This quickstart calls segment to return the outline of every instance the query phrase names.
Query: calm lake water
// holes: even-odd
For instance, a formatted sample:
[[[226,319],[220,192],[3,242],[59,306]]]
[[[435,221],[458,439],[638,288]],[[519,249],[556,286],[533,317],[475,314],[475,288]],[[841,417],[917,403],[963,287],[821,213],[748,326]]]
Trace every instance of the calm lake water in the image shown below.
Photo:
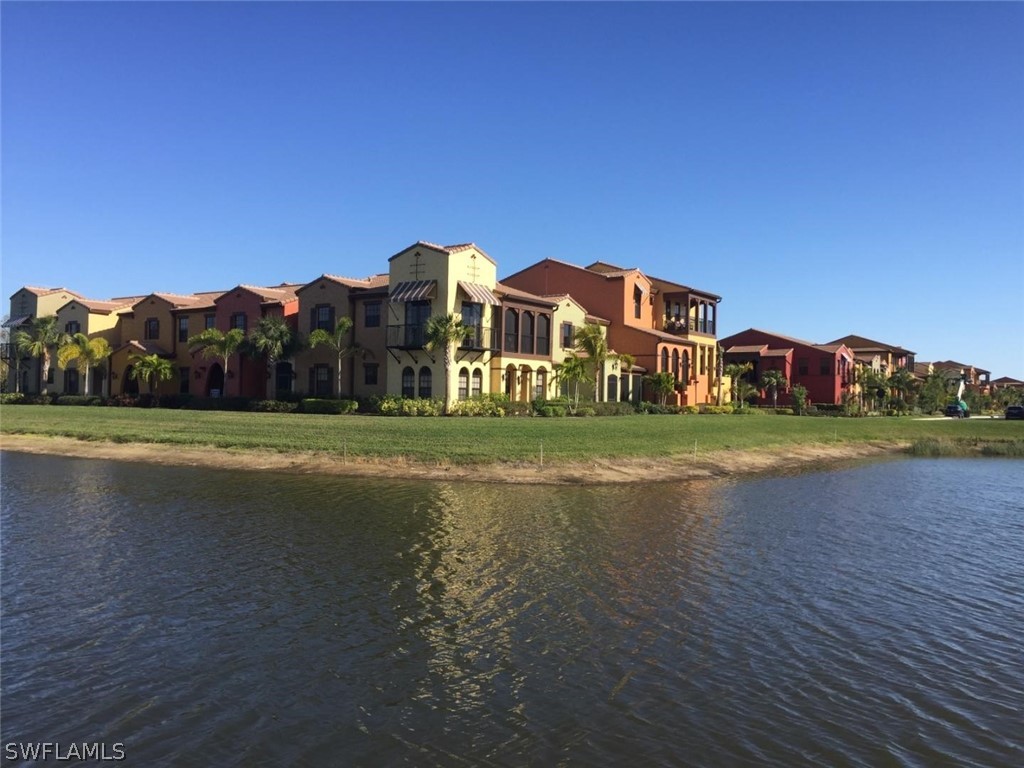
[[[1024,766],[1024,462],[1008,460],[901,460],[836,471],[742,481],[583,488],[432,484],[197,470],[4,453],[2,459],[2,742],[122,743],[127,765],[255,766],[612,766]]]

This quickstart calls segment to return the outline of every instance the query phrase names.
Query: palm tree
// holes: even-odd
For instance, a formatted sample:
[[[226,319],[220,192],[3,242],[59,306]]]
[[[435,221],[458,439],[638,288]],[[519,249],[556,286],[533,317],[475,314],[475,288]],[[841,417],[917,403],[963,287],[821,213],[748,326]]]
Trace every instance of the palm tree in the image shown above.
[[[897,368],[888,378],[887,383],[888,387],[896,391],[897,396],[903,407],[906,407],[910,391],[914,382],[914,376],[905,368]]]
[[[145,355],[131,355],[129,358],[133,363],[130,375],[133,379],[147,381],[154,406],[157,402],[156,395],[156,389],[158,381],[166,381],[173,377],[175,366],[173,362],[156,354]]]
[[[601,375],[605,361],[609,358],[607,339],[604,330],[599,324],[587,322],[575,334],[576,351],[585,354],[593,371],[594,391],[595,402],[599,401],[599,396],[601,389]]]
[[[47,394],[47,384],[51,362],[51,349],[57,347],[66,335],[58,330],[56,315],[35,318],[31,323],[28,330],[20,330],[14,334],[14,342],[19,353],[26,356],[39,358],[41,362],[41,394]]]
[[[275,374],[277,362],[289,353],[294,339],[294,333],[287,323],[283,318],[275,316],[268,316],[260,319],[251,332],[248,340],[250,349],[254,356],[265,356],[267,367],[267,389],[266,396],[268,400],[276,399],[276,378]]]
[[[777,408],[777,398],[779,388],[784,388],[788,383],[786,376],[781,370],[771,369],[763,372],[761,378],[761,385],[771,392],[772,402],[773,408]]]
[[[245,341],[244,331],[236,328],[231,329],[226,333],[214,328],[204,330],[200,333],[189,338],[187,344],[195,351],[201,352],[204,357],[212,357],[219,358],[223,363],[224,374],[226,381],[228,370],[228,362],[231,356],[236,353]]]
[[[427,323],[425,331],[425,348],[432,351],[439,348],[443,350],[443,360],[445,373],[444,400],[443,411],[448,414],[449,383],[454,347],[464,342],[469,335],[474,332],[474,328],[463,325],[461,318],[457,318],[454,314],[432,316]]]
[[[590,381],[590,377],[584,359],[571,352],[565,359],[563,363],[554,365],[556,384],[566,383],[573,386],[573,397],[569,399],[569,407],[570,413],[575,413],[579,403],[579,386],[581,382]]]
[[[876,398],[884,398],[887,385],[887,377],[881,372],[869,367],[864,367],[860,377],[861,389],[861,393],[869,407],[869,410],[874,410]]]
[[[341,397],[342,373],[342,360],[350,355],[361,354],[372,354],[367,350],[363,350],[356,342],[348,343],[347,336],[352,327],[353,323],[349,317],[341,317],[337,321],[332,332],[322,329],[315,329],[308,337],[309,346],[314,349],[318,346],[325,345],[336,354],[337,368],[337,395]]]
[[[739,397],[738,386],[738,382],[745,373],[752,369],[752,365],[749,361],[745,363],[730,363],[724,367],[724,374],[730,377],[731,381],[731,388],[730,392],[732,401],[736,406],[742,408],[743,399]]]
[[[69,364],[73,362],[84,378],[84,395],[89,396],[89,374],[92,367],[101,365],[110,355],[112,350],[105,338],[95,338],[91,339],[83,333],[77,333],[67,337],[58,349],[57,358],[60,368],[67,368]]]
[[[673,373],[669,371],[664,371],[651,374],[645,377],[645,381],[650,385],[653,392],[658,398],[659,404],[663,406],[666,404],[668,396],[672,394],[675,390],[676,384],[675,378]]]

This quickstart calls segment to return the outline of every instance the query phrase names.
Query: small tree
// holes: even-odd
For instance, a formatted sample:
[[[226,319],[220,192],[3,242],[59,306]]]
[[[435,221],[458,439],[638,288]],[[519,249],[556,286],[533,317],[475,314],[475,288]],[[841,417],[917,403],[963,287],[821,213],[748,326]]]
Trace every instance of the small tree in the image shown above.
[[[232,329],[225,333],[215,328],[211,328],[189,338],[187,343],[194,352],[198,351],[205,357],[214,357],[222,360],[225,379],[227,379],[229,358],[240,349],[245,341],[244,332],[237,328]]]
[[[254,357],[262,356],[266,358],[267,372],[267,385],[266,396],[268,400],[276,399],[276,378],[275,374],[277,362],[289,352],[294,340],[294,335],[291,329],[283,318],[275,316],[261,317],[251,332],[248,341],[249,350]]]
[[[154,406],[158,403],[156,390],[158,382],[170,380],[173,376],[176,367],[173,362],[156,354],[148,355],[131,355],[129,358],[133,363],[130,375],[133,379],[147,381]]]
[[[793,402],[794,413],[798,415],[802,415],[806,409],[808,391],[805,386],[798,384],[794,384],[791,389],[791,394]]]
[[[77,333],[67,337],[58,349],[57,360],[61,368],[66,368],[73,362],[84,378],[84,385],[83,392],[86,397],[90,394],[89,375],[91,368],[102,365],[112,352],[109,342],[102,338],[95,338],[91,339],[83,333]]]
[[[438,349],[442,349],[445,375],[443,412],[447,416],[449,404],[449,382],[454,350],[458,345],[463,343],[475,330],[471,327],[463,325],[461,318],[457,318],[454,314],[432,316],[428,321],[425,331],[425,348],[432,351]]]
[[[749,362],[744,363],[730,363],[724,367],[724,374],[730,377],[731,381],[731,388],[730,393],[732,402],[738,407],[742,408],[743,400],[739,397],[738,384],[744,374],[752,369],[753,365]]]
[[[618,353],[615,357],[618,363],[620,370],[626,375],[628,388],[627,391],[630,391],[630,395],[632,395],[632,376],[631,372],[633,367],[635,364],[635,357],[627,353]]]
[[[570,353],[565,359],[563,363],[554,365],[555,375],[555,381],[559,386],[563,383],[572,387],[573,394],[568,400],[568,406],[571,413],[575,414],[579,401],[579,386],[581,382],[589,381],[590,377],[584,360],[574,353]]]
[[[26,356],[39,358],[41,363],[41,393],[46,394],[48,390],[47,384],[52,357],[51,351],[60,345],[67,335],[57,329],[57,317],[53,315],[34,318],[27,330],[20,330],[15,333],[13,341],[19,353]]]
[[[670,372],[665,371],[647,375],[645,379],[655,396],[657,396],[659,404],[663,406],[666,404],[668,396],[674,392],[676,384],[674,375]]]
[[[595,383],[594,394],[595,403],[599,400],[601,376],[604,364],[609,356],[607,340],[604,330],[599,324],[588,322],[575,332],[576,351],[585,355],[592,372],[592,379]]]
[[[771,369],[762,372],[761,382],[762,386],[768,389],[771,394],[773,408],[777,408],[777,402],[778,392],[780,388],[785,388],[788,382],[786,376],[781,370]]]
[[[310,348],[325,346],[335,354],[337,369],[337,396],[341,397],[342,385],[342,362],[346,357],[361,354],[371,354],[368,350],[364,350],[355,342],[350,343],[347,337],[353,325],[352,320],[348,317],[341,317],[337,321],[333,330],[316,329],[310,333],[308,340]]]

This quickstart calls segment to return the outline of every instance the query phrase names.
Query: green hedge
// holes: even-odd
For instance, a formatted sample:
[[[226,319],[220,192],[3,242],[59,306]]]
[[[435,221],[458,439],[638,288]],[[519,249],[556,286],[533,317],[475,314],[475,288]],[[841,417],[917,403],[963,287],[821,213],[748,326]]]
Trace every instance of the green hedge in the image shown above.
[[[24,404],[25,400],[25,394],[18,392],[16,393],[4,393],[0,394],[0,404]]]
[[[358,409],[358,403],[354,400],[342,400],[309,398],[305,398],[300,401],[299,409],[302,413],[315,414],[333,414],[337,415],[355,413]],[[281,403],[282,406],[289,405],[285,403]]]
[[[103,398],[96,396],[68,395],[62,395],[57,397],[55,403],[56,405],[77,406],[98,406],[103,404]]]

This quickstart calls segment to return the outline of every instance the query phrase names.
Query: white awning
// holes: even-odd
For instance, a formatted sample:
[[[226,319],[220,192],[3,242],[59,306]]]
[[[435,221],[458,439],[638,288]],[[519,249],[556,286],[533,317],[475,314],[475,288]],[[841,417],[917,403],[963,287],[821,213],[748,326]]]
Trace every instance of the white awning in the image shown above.
[[[401,303],[411,301],[415,301],[433,298],[436,291],[436,280],[422,280],[418,281],[408,281],[398,283],[390,294],[389,299],[390,303]]]
[[[474,302],[496,306],[500,305],[500,301],[495,296],[492,291],[484,286],[473,283],[458,281],[459,288],[465,292]]]

